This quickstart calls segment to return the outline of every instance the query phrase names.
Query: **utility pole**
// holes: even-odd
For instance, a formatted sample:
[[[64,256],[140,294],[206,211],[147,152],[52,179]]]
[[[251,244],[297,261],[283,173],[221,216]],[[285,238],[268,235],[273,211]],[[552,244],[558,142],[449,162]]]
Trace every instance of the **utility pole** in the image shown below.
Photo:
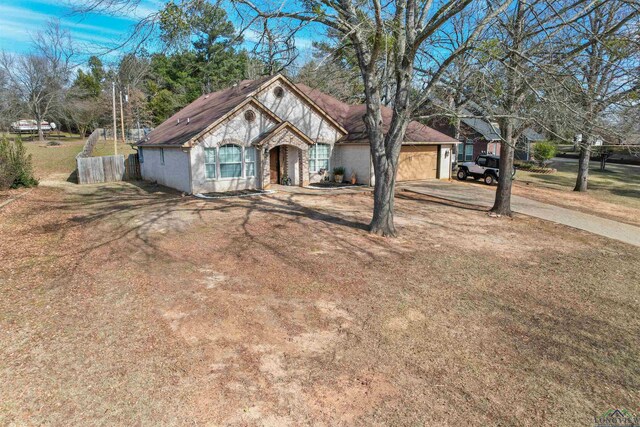
[[[126,142],[125,137],[124,115],[123,104],[123,99],[122,92],[123,91],[119,90],[120,106],[120,110],[121,130],[122,140],[123,144]]]
[[[114,150],[114,154],[117,155],[117,131],[116,110],[116,105],[115,86],[115,82],[112,82],[112,94],[113,116],[113,128]]]

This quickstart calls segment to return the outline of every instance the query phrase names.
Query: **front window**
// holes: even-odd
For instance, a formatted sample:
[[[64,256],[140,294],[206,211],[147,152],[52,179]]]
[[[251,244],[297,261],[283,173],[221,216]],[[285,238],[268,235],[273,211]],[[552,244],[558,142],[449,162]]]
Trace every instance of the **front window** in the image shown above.
[[[326,144],[321,144],[319,143],[312,146],[309,151],[309,168],[310,172],[316,172],[322,169],[327,170],[329,169],[330,145]]]
[[[255,167],[256,151],[255,147],[246,147],[245,150],[245,177],[255,177]]]
[[[238,178],[242,176],[242,150],[240,146],[228,144],[220,147],[219,151],[220,173],[220,178]]]
[[[487,164],[487,158],[482,156],[479,156],[476,163],[480,166],[486,166]]]
[[[216,148],[205,148],[205,171],[207,179],[215,179],[217,175],[216,172]]]

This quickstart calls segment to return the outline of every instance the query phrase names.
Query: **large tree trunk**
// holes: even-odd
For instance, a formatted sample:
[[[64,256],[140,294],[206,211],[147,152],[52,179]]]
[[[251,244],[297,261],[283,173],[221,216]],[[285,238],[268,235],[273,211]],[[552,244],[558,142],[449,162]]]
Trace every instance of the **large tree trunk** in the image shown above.
[[[367,113],[364,118],[367,126],[375,180],[374,189],[374,206],[372,218],[369,228],[371,233],[387,237],[395,237],[397,234],[394,223],[394,203],[395,189],[396,167],[402,140],[392,135],[385,136],[383,132],[381,109],[377,91],[371,90],[371,95],[367,101]]]
[[[374,197],[374,205],[373,214],[369,229],[371,233],[387,237],[395,237],[397,234],[394,223],[394,211],[395,181],[396,171],[391,162],[385,155],[379,156],[375,155],[373,162],[375,178]]]
[[[581,144],[579,158],[578,173],[575,186],[573,191],[585,192],[587,191],[588,183],[589,166],[591,147],[591,142],[590,137],[587,137],[586,143]]]
[[[513,177],[514,151],[514,132],[513,119],[506,119],[506,126],[503,126],[504,131],[503,136],[503,142],[501,142],[498,187],[496,191],[495,201],[491,211],[499,215],[512,216],[511,205],[511,196]]]
[[[43,142],[44,140],[44,133],[42,129],[41,121],[39,118],[37,121],[37,128],[38,138],[40,142]]]

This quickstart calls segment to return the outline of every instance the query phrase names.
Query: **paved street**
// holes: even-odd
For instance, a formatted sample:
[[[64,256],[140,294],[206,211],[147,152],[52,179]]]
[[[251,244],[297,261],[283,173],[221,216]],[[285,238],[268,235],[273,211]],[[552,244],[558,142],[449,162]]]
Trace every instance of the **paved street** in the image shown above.
[[[512,211],[562,224],[637,246],[640,246],[640,228],[630,225],[564,208],[513,195],[512,200]],[[400,188],[421,194],[453,201],[489,208],[493,205],[496,187],[467,182],[425,181],[401,185]]]

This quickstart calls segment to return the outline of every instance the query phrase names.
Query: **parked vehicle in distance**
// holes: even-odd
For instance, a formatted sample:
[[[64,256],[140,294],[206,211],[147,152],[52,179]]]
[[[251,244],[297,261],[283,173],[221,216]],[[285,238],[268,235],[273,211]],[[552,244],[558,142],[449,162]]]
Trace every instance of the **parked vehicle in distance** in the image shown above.
[[[458,169],[457,176],[458,180],[465,181],[468,177],[472,177],[475,179],[482,179],[486,185],[491,185],[498,181],[499,171],[500,157],[495,155],[479,155],[474,162],[465,162],[460,165]],[[512,172],[512,176],[515,175],[515,167]]]
[[[30,134],[37,133],[38,131],[37,120],[24,119],[23,120],[19,120],[10,124],[10,132],[13,133],[21,134],[25,133]],[[51,122],[41,121],[41,130],[45,133],[50,132],[56,128],[55,123]]]

